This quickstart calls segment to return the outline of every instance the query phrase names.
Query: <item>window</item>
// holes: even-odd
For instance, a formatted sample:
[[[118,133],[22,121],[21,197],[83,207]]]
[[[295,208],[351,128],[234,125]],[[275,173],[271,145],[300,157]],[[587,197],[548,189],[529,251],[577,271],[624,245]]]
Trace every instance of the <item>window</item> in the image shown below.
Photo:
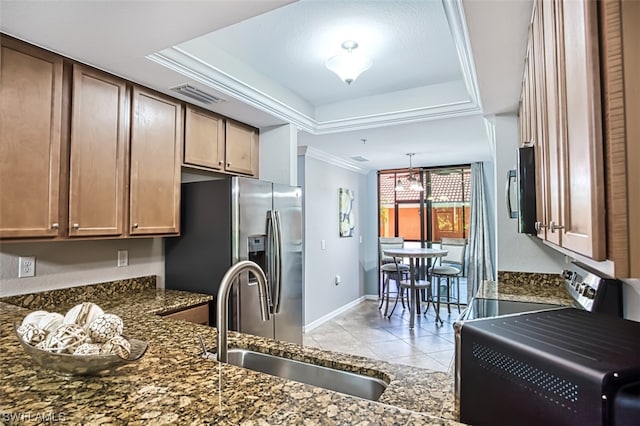
[[[470,166],[458,166],[446,168],[413,168],[414,175],[422,182],[425,191],[412,190],[405,183],[409,175],[408,169],[383,171],[378,172],[379,228],[379,235],[384,237],[401,236],[407,241],[440,241],[442,237],[468,238],[470,210]],[[399,179],[403,184],[403,190],[395,190]]]

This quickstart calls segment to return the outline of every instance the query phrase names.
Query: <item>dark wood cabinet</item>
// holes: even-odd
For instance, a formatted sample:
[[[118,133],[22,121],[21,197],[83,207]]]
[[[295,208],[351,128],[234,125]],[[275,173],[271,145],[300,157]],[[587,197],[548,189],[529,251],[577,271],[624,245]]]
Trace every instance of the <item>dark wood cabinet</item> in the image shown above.
[[[175,234],[179,232],[180,216],[180,173],[182,138],[183,133],[182,104],[176,100],[139,87],[134,87],[132,98],[131,136],[130,157],[130,200],[129,231],[130,235],[157,234]]]
[[[259,136],[257,129],[198,108],[187,106],[185,117],[184,165],[188,167],[219,172],[226,174],[241,175],[253,177],[258,177]]]
[[[223,118],[207,111],[197,108],[187,105],[185,117],[184,165],[203,167],[219,171],[224,169],[225,143],[225,122]]]
[[[63,59],[55,54],[0,36],[1,57],[0,64],[0,114],[1,118],[0,133],[0,238],[45,237],[57,237],[60,233],[60,178],[63,72]]]
[[[227,120],[226,124],[225,163],[225,169],[230,172],[251,176],[258,176],[258,169],[259,165],[258,161],[259,141],[256,129],[233,121]]]
[[[130,107],[126,81],[75,63],[73,69],[72,109],[71,122],[69,194],[69,213],[68,228],[70,237],[101,236],[121,236],[124,232],[126,193],[125,192],[125,180],[127,173],[126,155],[128,151],[128,122]]]

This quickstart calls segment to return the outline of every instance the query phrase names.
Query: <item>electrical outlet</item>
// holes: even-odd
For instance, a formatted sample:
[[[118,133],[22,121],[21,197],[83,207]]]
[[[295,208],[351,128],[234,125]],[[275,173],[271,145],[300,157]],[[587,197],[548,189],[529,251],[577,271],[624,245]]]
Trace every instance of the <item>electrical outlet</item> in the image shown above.
[[[21,278],[27,277],[31,277],[35,276],[35,256],[26,256],[24,257],[19,257],[19,266],[18,277]]]
[[[117,266],[120,267],[128,266],[128,250],[118,250],[117,253]]]

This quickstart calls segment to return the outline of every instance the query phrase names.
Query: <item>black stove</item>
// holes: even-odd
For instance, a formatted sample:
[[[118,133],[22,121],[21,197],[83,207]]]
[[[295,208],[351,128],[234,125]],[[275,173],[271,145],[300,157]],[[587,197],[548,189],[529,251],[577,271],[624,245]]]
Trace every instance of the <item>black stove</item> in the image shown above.
[[[480,425],[541,424],[628,424],[627,419],[637,420],[640,412],[640,355],[639,324],[623,319],[622,283],[618,280],[604,276],[579,263],[573,263],[562,273],[567,290],[573,299],[573,307],[543,303],[482,298],[473,298],[454,324],[455,336],[455,395],[462,422]]]

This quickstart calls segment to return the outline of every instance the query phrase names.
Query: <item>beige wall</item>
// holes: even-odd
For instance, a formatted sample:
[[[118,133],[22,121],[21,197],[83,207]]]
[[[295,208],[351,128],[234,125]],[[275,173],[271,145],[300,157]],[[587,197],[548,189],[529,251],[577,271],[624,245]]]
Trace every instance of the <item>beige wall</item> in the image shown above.
[[[158,275],[158,287],[164,287],[164,266],[163,241],[159,238],[140,238],[142,239],[90,241],[41,242],[35,243],[1,243],[0,248],[0,297],[83,285],[148,275]],[[19,256],[36,256],[36,276],[27,278],[18,278],[18,260]],[[128,250],[129,266],[117,267],[117,250]]]

